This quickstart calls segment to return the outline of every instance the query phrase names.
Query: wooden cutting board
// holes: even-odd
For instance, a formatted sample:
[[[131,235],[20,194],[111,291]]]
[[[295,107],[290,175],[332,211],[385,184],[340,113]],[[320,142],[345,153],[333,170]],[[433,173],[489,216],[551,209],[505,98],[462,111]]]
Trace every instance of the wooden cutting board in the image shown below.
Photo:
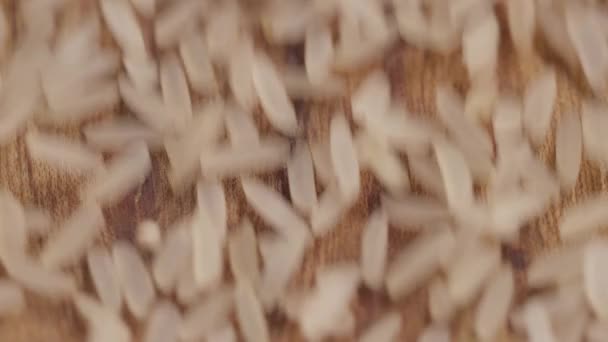
[[[392,48],[377,66],[383,66],[390,76],[394,97],[414,113],[431,116],[435,110],[434,97],[436,85],[449,81],[463,93],[467,86],[466,73],[457,54],[445,57],[401,45]],[[32,160],[28,156],[23,137],[8,145],[0,147],[0,185],[12,191],[24,204],[45,207],[51,211],[56,222],[61,222],[78,204],[77,190],[85,179],[58,172]],[[161,153],[154,153],[153,172],[143,184],[118,204],[104,210],[107,226],[99,243],[108,244],[117,239],[133,239],[136,223],[146,218],[156,219],[164,229],[177,218],[192,211],[194,204],[193,188],[178,194],[173,193],[166,178],[167,158]],[[525,297],[525,270],[531,259],[540,252],[559,245],[556,224],[563,207],[568,206],[589,194],[606,190],[606,177],[599,169],[586,162],[574,191],[563,194],[561,201],[553,204],[549,213],[523,229],[520,242],[503,248],[505,262],[511,263],[516,272],[518,303]],[[0,341],[23,342],[59,342],[84,341],[86,328],[71,305],[65,302],[54,302],[28,294],[28,310],[17,316],[0,319]],[[358,260],[362,227],[369,213],[379,205],[380,188],[368,172],[364,172],[361,197],[355,206],[345,215],[336,229],[325,238],[316,241],[313,248],[307,255],[295,283],[302,286],[311,286],[317,267],[341,261]],[[397,310],[403,314],[403,327],[400,341],[414,341],[428,321],[426,289],[421,289],[398,303],[390,303],[385,294],[374,294],[366,290],[359,290],[359,300],[353,304],[358,332],[387,310]],[[507,44],[503,35],[499,67],[500,90],[521,95],[526,82],[533,77],[542,65],[540,56],[532,56],[519,63]],[[297,103],[298,114],[310,140],[314,141],[326,136],[330,116],[337,110],[343,110],[350,116],[349,100],[328,103]],[[563,113],[573,111],[578,112],[585,94],[580,91],[580,80],[573,80],[560,69],[558,73],[558,98],[551,131]],[[247,214],[259,231],[268,229],[246,204],[239,183],[235,179],[224,181],[228,201],[229,227],[235,227],[241,217]],[[279,314],[271,314],[269,320],[274,341],[294,342],[302,340],[295,326]],[[471,333],[472,309],[461,313],[452,325],[456,341],[475,341]],[[414,234],[392,228],[390,235],[389,259],[393,257]],[[288,189],[285,171],[263,176],[266,181],[287,197]],[[553,133],[538,150],[538,154],[553,167],[554,161]],[[15,9],[19,0],[2,0],[15,34],[18,24],[15,20]],[[82,265],[74,271],[80,284],[90,292],[90,281]],[[75,137],[79,136],[79,127],[66,127],[58,131]],[[75,18],[93,3],[87,0],[80,3],[75,11]],[[357,84],[365,72],[348,77],[351,88]],[[110,113],[100,113],[99,118],[125,112],[121,106]],[[287,60],[302,58],[293,52],[283,53]],[[517,341],[505,331],[501,337],[501,341]],[[143,325],[132,322],[136,330],[139,341]],[[263,132],[270,128],[261,118],[259,124]],[[31,245],[34,252],[41,246],[41,241],[36,241]]]

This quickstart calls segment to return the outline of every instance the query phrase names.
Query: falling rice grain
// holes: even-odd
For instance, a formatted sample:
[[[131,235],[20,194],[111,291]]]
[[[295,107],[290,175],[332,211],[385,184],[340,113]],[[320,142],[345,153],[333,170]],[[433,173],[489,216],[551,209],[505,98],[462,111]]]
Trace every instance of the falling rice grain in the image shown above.
[[[506,2],[506,7],[509,31],[515,49],[522,55],[526,55],[532,52],[533,46],[533,41],[536,23],[535,12],[535,2],[524,0],[515,0]]]
[[[126,241],[118,241],[113,245],[112,254],[115,267],[127,307],[136,319],[141,320],[147,316],[156,297],[154,285],[142,258],[134,247]]]
[[[207,212],[203,212],[199,210],[195,213],[192,223],[192,251],[194,279],[198,288],[203,290],[215,287],[222,282],[223,270],[223,250],[226,231],[215,225],[215,220],[211,217],[209,217]]]
[[[478,79],[488,73],[493,73],[496,68],[498,54],[499,34],[499,26],[495,15],[493,11],[488,10],[484,12],[476,18],[471,18],[466,26],[462,37],[463,61],[469,74],[470,79]]]
[[[158,65],[157,61],[149,56],[129,56],[125,55],[123,58],[123,65],[130,80],[137,89],[142,92],[149,91],[151,92],[155,90],[159,80],[158,73]]]
[[[449,293],[446,282],[441,278],[436,278],[429,286],[428,301],[429,313],[433,322],[438,323],[444,323],[449,321],[452,317],[456,309]]]
[[[551,68],[546,68],[541,74],[531,81],[526,87],[523,102],[523,125],[526,132],[535,145],[539,145],[543,143],[548,132],[552,116],[555,101],[557,94],[557,87],[555,70]]]
[[[446,141],[438,141],[434,143],[434,150],[445,187],[448,206],[453,210],[457,211],[460,209],[470,207],[473,202],[473,184],[471,172],[461,151]]]
[[[324,25],[312,26],[307,29],[305,41],[305,52],[304,61],[308,77],[312,84],[319,84],[326,80],[329,76],[334,54],[334,50],[331,31],[328,27]]]
[[[249,282],[255,285],[259,283],[260,279],[260,270],[256,235],[253,226],[249,220],[245,218],[241,223],[237,231],[230,235],[228,241],[228,245],[229,265],[236,282]]]
[[[416,342],[450,342],[451,340],[449,327],[442,325],[432,325],[424,329],[424,330],[418,338]]]
[[[328,233],[336,227],[348,207],[348,203],[345,202],[335,187],[328,187],[320,196],[317,206],[313,207],[310,218],[311,222],[311,227],[314,235],[318,237],[322,236]]]
[[[391,97],[390,88],[390,83],[387,75],[382,71],[374,71],[363,80],[351,97],[351,106],[354,119],[359,123],[365,125],[370,120],[374,120],[378,116],[383,116],[389,111]]]
[[[312,157],[308,145],[304,142],[298,142],[287,164],[287,174],[291,199],[294,206],[301,212],[308,215],[317,204],[317,195],[315,185],[314,173]]]
[[[576,114],[571,113],[562,118],[558,123],[555,140],[556,166],[557,172],[562,188],[568,190],[575,186],[580,171],[582,156],[582,133],[580,120]]]
[[[221,288],[212,292],[200,302],[190,307],[186,312],[181,323],[179,330],[179,337],[183,340],[189,341],[202,338],[219,328],[228,321],[229,317],[233,310],[234,298],[234,290],[231,288]]]
[[[236,52],[230,55],[228,62],[228,83],[235,100],[240,106],[246,110],[252,110],[257,101],[256,94],[256,90],[254,86],[252,70],[253,66],[252,61],[254,53],[252,39],[246,38],[239,44],[241,45]]]
[[[54,224],[53,219],[50,212],[46,209],[35,207],[24,207],[25,222],[25,226],[29,236],[45,236],[49,231]]]
[[[76,294],[73,299],[75,307],[87,324],[88,328],[88,341],[95,342],[107,341],[120,342],[131,342],[132,334],[127,324],[121,319],[120,314],[108,309],[107,307],[84,294]]]
[[[362,342],[395,341],[401,329],[402,318],[400,314],[396,312],[389,312],[372,323],[361,335],[357,341]]]
[[[152,311],[148,319],[143,341],[146,342],[176,342],[178,339],[178,330],[181,320],[181,316],[177,307],[172,303],[164,299],[163,301],[159,302]]]
[[[157,46],[161,49],[166,49],[177,43],[184,32],[194,25],[197,18],[206,8],[206,3],[195,0],[186,0],[169,4],[167,8],[160,14],[156,16],[154,23],[154,35]]]
[[[237,334],[232,324],[226,324],[225,326],[214,331],[207,335],[207,342],[237,342]]]
[[[270,337],[268,327],[261,304],[257,297],[254,289],[250,283],[246,282],[241,282],[236,285],[235,295],[236,315],[244,340],[248,342],[265,342],[270,341]]]
[[[146,18],[150,18],[154,16],[156,12],[157,2],[157,0],[131,0],[131,2],[133,6],[140,15]]]
[[[232,146],[251,146],[259,144],[260,138],[258,130],[255,124],[253,115],[235,106],[227,108],[224,114],[226,130]]]
[[[583,249],[577,244],[568,246],[564,246],[560,248],[538,256],[530,265],[527,270],[527,282],[529,287],[534,288],[540,288],[556,284],[567,282],[580,277],[582,272],[580,266],[583,262]]]
[[[17,255],[13,254],[10,258],[3,257],[3,261],[7,274],[16,282],[28,290],[37,294],[53,299],[69,297],[76,289],[76,282],[70,274],[49,270],[28,256],[24,255]]]
[[[179,51],[192,89],[202,94],[208,94],[216,91],[218,86],[214,70],[206,48],[199,32],[195,32],[199,34],[191,34],[187,36],[180,42]]]
[[[124,118],[115,118],[115,119],[104,121],[83,127],[83,133],[86,139],[88,145],[98,150],[105,152],[116,152],[133,143],[140,140],[145,141],[150,149],[157,149],[161,144],[161,136],[149,128],[135,120]]]
[[[128,1],[124,0],[104,0],[100,2],[101,12],[106,24],[113,36],[124,52],[130,55],[146,55],[146,47],[144,42],[143,33],[132,8]]]
[[[86,172],[95,170],[103,167],[103,161],[102,156],[76,141],[72,141],[61,136],[43,133],[30,130],[26,135],[25,139],[28,152],[31,158],[45,163],[53,167],[68,171]]]
[[[585,248],[584,252],[583,267],[585,293],[592,310],[599,319],[604,319],[608,318],[608,277],[604,271],[606,257],[608,256],[608,242],[605,240],[598,239],[589,242]]]
[[[171,118],[166,111],[165,106],[160,95],[153,92],[145,92],[135,87],[133,83],[124,76],[118,76],[118,85],[121,98],[129,110],[142,122],[158,132],[172,131],[174,128]]]
[[[384,210],[380,208],[375,210],[369,217],[365,230],[362,236],[361,249],[361,273],[364,284],[374,290],[379,290],[382,286],[386,265],[388,245],[388,219]]]
[[[296,118],[295,110],[293,105],[288,97],[285,87],[281,80],[278,72],[269,57],[259,52],[254,55],[252,62],[252,78],[255,89],[265,114],[271,125],[276,129],[282,133],[292,136],[296,134],[298,130],[298,124]]]
[[[98,296],[105,307],[115,312],[120,312],[122,304],[122,295],[120,287],[120,283],[117,277],[114,263],[110,254],[105,248],[99,247],[94,247],[87,252],[87,264],[93,285]]]
[[[187,129],[189,123],[192,119],[193,114],[192,104],[186,77],[176,54],[170,54],[162,59],[160,63],[160,80],[163,98],[164,103],[166,107],[166,111],[172,115],[176,128],[180,131]]]
[[[551,325],[550,319],[544,306],[538,302],[532,301],[527,303],[524,309],[524,315],[523,317],[527,333],[528,341],[533,342],[553,342],[557,341]]]
[[[480,340],[491,340],[495,338],[500,330],[507,322],[507,316],[514,297],[514,286],[513,271],[507,267],[503,267],[489,282],[483,293],[477,308],[474,327],[476,334]]]
[[[201,181],[197,186],[197,207],[201,214],[206,216],[210,219],[211,223],[218,231],[220,235],[220,241],[224,242],[227,232],[227,207],[226,197],[222,183],[217,181]]]
[[[164,293],[170,293],[175,287],[179,277],[189,264],[187,259],[192,257],[192,236],[188,228],[189,219],[183,222],[179,222],[172,227],[169,231],[163,245],[159,249],[156,254],[152,264],[151,271],[156,284],[160,291]]]
[[[559,230],[562,240],[574,240],[587,236],[595,230],[608,224],[608,211],[604,209],[608,206],[608,196],[602,194],[594,195],[583,200],[577,204],[566,209],[563,213],[559,223]]]
[[[340,113],[333,115],[330,124],[330,152],[332,164],[335,174],[338,189],[342,197],[346,202],[351,203],[355,201],[358,197],[361,185],[359,165],[356,151],[350,127],[344,115]]]

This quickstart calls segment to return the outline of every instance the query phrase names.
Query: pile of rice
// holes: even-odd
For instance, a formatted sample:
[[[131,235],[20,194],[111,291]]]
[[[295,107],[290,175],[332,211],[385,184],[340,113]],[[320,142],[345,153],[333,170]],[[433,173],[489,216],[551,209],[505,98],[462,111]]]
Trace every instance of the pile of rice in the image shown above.
[[[521,341],[545,342],[608,341],[608,274],[603,263],[608,259],[608,241],[596,233],[608,224],[608,194],[589,194],[563,209],[555,225],[562,242],[533,258],[525,270],[507,255],[519,241],[521,229],[534,230],[547,213],[573,194],[584,160],[602,167],[608,162],[608,105],[604,103],[608,65],[608,7],[601,1],[517,0],[19,0],[0,11],[0,145],[14,148],[16,140],[34,167],[58,175],[48,197],[60,202],[76,196],[78,203],[63,220],[54,203],[35,203],[4,184],[0,193],[0,318],[27,312],[32,297],[73,306],[86,326],[87,342],[283,341],[287,326],[297,329],[295,340],[315,341],[334,340],[372,342]],[[422,114],[410,111],[394,81],[403,75],[387,74],[382,62],[403,49],[422,50],[460,60],[469,78],[465,92],[448,83],[435,86],[434,105]],[[108,209],[120,207],[127,197],[151,196],[142,185],[154,175],[171,185],[173,195],[152,199],[159,212],[122,229],[134,232],[107,234]],[[501,54],[512,49],[523,66],[540,50],[546,55],[542,67],[531,69],[525,89],[505,91],[497,72]],[[558,96],[557,77],[581,74],[579,85],[586,98],[581,109],[559,114],[556,127],[551,125]],[[196,206],[168,220],[172,200],[195,192]],[[308,129],[313,104],[330,108],[319,125],[327,130]],[[335,261],[318,260],[320,245],[334,240]],[[401,313],[413,300],[419,303],[415,318],[425,327],[407,327],[412,318]],[[359,220],[364,227],[348,227],[347,238],[336,239],[337,227]],[[541,159],[540,150],[555,136],[554,158]],[[374,307],[361,307],[363,295],[377,298]],[[322,264],[312,274],[302,271],[304,263]],[[468,333],[455,335],[455,326],[463,324],[463,314]],[[79,184],[62,192],[61,181]]]

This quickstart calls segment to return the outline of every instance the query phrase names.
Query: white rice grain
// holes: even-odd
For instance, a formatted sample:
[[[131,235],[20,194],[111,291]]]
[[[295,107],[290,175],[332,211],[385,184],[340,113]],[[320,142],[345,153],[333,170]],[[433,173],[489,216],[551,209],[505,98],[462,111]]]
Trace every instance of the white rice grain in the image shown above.
[[[450,216],[448,209],[444,204],[430,197],[413,195],[409,195],[396,199],[392,199],[386,196],[382,198],[382,204],[387,213],[390,223],[400,228],[410,229],[414,228],[431,226],[431,227],[448,220]]]
[[[188,128],[189,123],[192,119],[193,113],[192,105],[188,85],[184,71],[178,58],[175,54],[171,54],[164,57],[160,62],[160,80],[165,110],[173,116],[172,118],[178,131],[182,131]]]
[[[369,120],[377,119],[375,117],[384,115],[388,112],[391,100],[390,83],[387,75],[382,71],[374,71],[363,80],[351,97],[351,106],[353,114],[353,118],[360,124],[366,125]]]
[[[236,315],[239,325],[241,333],[245,341],[250,342],[266,342],[270,341],[269,328],[260,302],[256,295],[255,291],[251,284],[247,282],[241,282],[236,285],[235,295]]]
[[[28,256],[24,255],[12,255],[10,258],[4,257],[3,262],[8,276],[26,289],[37,294],[53,299],[66,298],[73,294],[76,290],[76,282],[72,275],[58,271],[53,271],[49,270]]]
[[[438,141],[434,143],[434,149],[437,160],[444,184],[448,206],[454,211],[471,206],[473,201],[473,184],[471,172],[461,151],[446,141]]]
[[[335,187],[328,187],[320,196],[317,206],[313,207],[310,218],[313,234],[318,237],[325,235],[334,229],[339,222],[348,207],[348,203],[345,202],[338,191]]]
[[[608,254],[608,242],[605,240],[597,239],[588,243],[584,249],[583,268],[585,294],[589,304],[596,316],[601,319],[606,319],[608,316],[608,278],[603,271],[604,263]]]
[[[131,0],[131,2],[133,6],[138,13],[145,18],[150,18],[154,16],[156,14],[157,0]]]
[[[298,142],[290,158],[287,163],[287,174],[291,200],[294,206],[302,213],[309,215],[317,204],[317,195],[315,185],[314,173],[312,157],[308,145],[304,142]]]
[[[86,252],[87,248],[91,245],[105,226],[105,221],[101,209],[98,205],[90,203],[85,203],[68,217],[68,218],[62,225],[59,231],[50,236],[42,250],[40,256],[41,263],[46,267],[50,269],[57,269],[61,267],[73,264],[79,260]]]
[[[456,309],[448,290],[446,282],[441,278],[437,278],[429,284],[428,297],[429,295],[428,301],[429,313],[433,322],[438,323],[445,323],[449,321],[455,313]]]
[[[216,91],[218,87],[214,70],[206,47],[198,32],[191,34],[182,39],[179,46],[179,52],[183,62],[192,89],[201,94],[208,94]]]
[[[126,304],[129,310],[137,320],[142,320],[147,316],[156,298],[155,290],[152,279],[146,267],[142,258],[135,248],[127,242],[123,241],[117,241],[112,248],[112,255],[115,266],[117,276],[119,280]]]
[[[22,288],[16,284],[8,280],[0,279],[0,316],[13,315],[21,313],[26,307],[25,298],[24,292]]]
[[[160,301],[152,311],[148,319],[143,340],[145,342],[176,342],[178,339],[178,329],[181,322],[181,316],[177,307],[172,303],[167,300]]]
[[[249,220],[245,218],[242,221],[237,231],[230,234],[228,241],[228,247],[229,263],[232,274],[236,282],[249,282],[254,285],[258,284],[260,280],[260,270],[256,234],[253,226]]]
[[[142,30],[138,22],[134,11],[129,2],[125,0],[104,0],[100,2],[101,11],[106,24],[114,38],[125,53],[132,55],[146,55],[146,48]]]
[[[155,17],[154,26],[154,35],[157,46],[161,49],[168,49],[178,42],[183,33],[193,26],[200,15],[207,8],[206,3],[195,0],[186,0],[172,3],[160,14]]]
[[[74,297],[74,305],[82,317],[86,321],[88,328],[87,341],[94,342],[110,341],[119,342],[131,342],[132,334],[129,327],[121,318],[119,314],[109,309],[102,304],[83,294],[76,294]]]
[[[192,224],[192,251],[194,279],[198,288],[203,290],[215,287],[220,284],[223,276],[223,268],[224,262],[223,255],[223,251],[225,236],[225,232],[215,225],[215,220],[206,213],[199,210],[195,213]]]
[[[583,262],[583,252],[581,247],[577,244],[570,246],[565,246],[541,255],[534,259],[527,270],[527,283],[530,288],[540,288],[569,281],[580,277],[582,273],[581,266]]]
[[[231,146],[250,146],[259,144],[260,140],[259,133],[254,120],[253,115],[235,106],[231,107],[229,106],[226,110],[224,115],[227,134],[230,140]]]
[[[535,16],[536,12],[534,2],[523,0],[516,0],[514,1],[507,1],[506,6],[508,25],[511,39],[516,50],[522,55],[526,55],[532,52],[533,46],[533,40],[536,27],[536,20]]]
[[[330,123],[330,152],[332,164],[335,174],[338,189],[342,197],[346,202],[351,203],[355,201],[359,194],[361,185],[359,165],[356,151],[350,127],[347,120],[343,114],[338,113],[333,116]]]
[[[535,145],[539,145],[543,143],[548,132],[552,116],[555,101],[557,94],[556,72],[553,69],[547,68],[526,86],[523,102],[523,125],[526,132]]]
[[[549,317],[543,305],[537,302],[528,302],[524,310],[524,320],[527,332],[528,341],[533,342],[551,342],[558,341],[553,331]]]
[[[497,334],[507,322],[507,316],[514,297],[514,286],[513,271],[507,267],[503,267],[489,282],[482,295],[476,311],[474,328],[477,336],[480,340],[490,340],[496,337]]]
[[[119,92],[122,100],[130,111],[140,120],[151,128],[158,132],[173,131],[174,126],[166,110],[160,94],[152,92],[145,92],[135,87],[133,83],[124,76],[119,76],[118,79]]]
[[[326,80],[330,73],[334,55],[334,50],[331,31],[328,27],[324,25],[312,26],[307,29],[305,41],[305,49],[304,64],[305,64],[308,77],[312,84],[319,84]]]
[[[252,40],[249,38],[244,38],[240,43],[238,50],[229,57],[228,64],[228,83],[235,100],[240,106],[246,110],[251,110],[256,105],[257,99],[256,90],[254,86],[252,70],[253,66],[252,61],[254,53]]]
[[[127,118],[116,118],[85,126],[82,130],[88,145],[98,150],[105,152],[116,152],[133,143],[140,140],[145,141],[150,149],[155,149],[161,146],[161,136],[151,129],[137,121]]]
[[[433,325],[426,327],[419,337],[418,336],[417,342],[451,342],[451,336],[449,327],[444,325]]]
[[[267,118],[273,127],[282,133],[292,136],[296,134],[298,130],[298,124],[296,118],[295,109],[288,96],[284,85],[275,66],[269,57],[259,52],[254,55],[252,62],[252,78],[255,89],[265,114]]]
[[[560,219],[559,226],[559,230],[562,240],[573,240],[588,236],[592,232],[608,224],[608,213],[605,209],[608,205],[608,196],[601,194],[595,194],[568,208],[564,211]]]
[[[197,207],[200,213],[206,216],[210,219],[211,223],[219,233],[220,241],[224,241],[227,234],[227,206],[226,197],[222,183],[217,181],[200,181],[197,186]]]
[[[582,132],[580,119],[576,114],[572,113],[561,118],[557,127],[555,139],[555,157],[556,169],[561,185],[562,189],[568,190],[574,187],[578,178],[582,161]]]
[[[361,247],[361,273],[364,284],[374,290],[379,290],[382,286],[386,265],[388,245],[388,219],[385,211],[380,208],[371,213],[362,236]]]
[[[120,287],[120,283],[117,277],[115,266],[110,254],[105,248],[99,247],[94,247],[87,252],[87,265],[94,288],[100,300],[106,308],[115,312],[120,312],[122,305],[122,295]]]
[[[31,158],[35,160],[40,161],[58,169],[67,171],[86,172],[94,171],[103,167],[103,160],[101,154],[95,152],[76,141],[64,138],[63,136],[54,135],[30,130],[25,137],[26,147]]]
[[[151,273],[156,284],[159,290],[164,293],[170,293],[176,286],[179,277],[189,264],[188,259],[192,257],[192,236],[189,230],[189,220],[177,223],[171,227],[163,244],[156,253],[151,266]]]
[[[495,15],[492,10],[488,10],[479,15],[477,18],[471,18],[465,27],[462,38],[463,56],[463,61],[467,69],[470,79],[477,79],[488,73],[493,73],[497,65],[499,37],[499,26]]]

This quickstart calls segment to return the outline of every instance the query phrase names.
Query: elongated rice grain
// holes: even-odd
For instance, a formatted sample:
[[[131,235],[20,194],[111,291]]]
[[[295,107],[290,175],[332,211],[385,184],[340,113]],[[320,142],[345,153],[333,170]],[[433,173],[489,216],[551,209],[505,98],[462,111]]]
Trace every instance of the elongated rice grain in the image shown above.
[[[247,202],[268,224],[280,234],[288,239],[292,238],[307,241],[310,237],[310,232],[307,224],[295,211],[287,201],[276,191],[264,184],[256,180],[242,177],[241,181]]]
[[[342,113],[338,113],[333,116],[330,123],[330,152],[332,164],[335,174],[338,189],[342,197],[346,202],[351,203],[355,201],[359,194],[361,185],[359,165],[352,135],[348,122]]]
[[[453,210],[458,211],[459,208],[464,208],[471,205],[473,201],[473,184],[471,172],[461,151],[452,145],[445,141],[438,141],[434,143],[434,149],[437,160],[444,184],[448,206]]]
[[[131,2],[136,11],[142,16],[146,18],[150,18],[154,16],[156,12],[157,2],[157,0],[131,0]]]
[[[252,114],[248,113],[241,109],[235,106],[227,108],[224,115],[227,134],[230,140],[231,146],[250,146],[259,144],[260,140],[260,136]]]
[[[232,324],[225,324],[227,325],[214,331],[207,335],[207,342],[237,342],[237,334]]]
[[[334,54],[334,50],[331,31],[327,26],[322,25],[320,26],[314,26],[307,29],[305,41],[305,52],[304,61],[309,80],[314,84],[319,84],[328,78],[333,60]]]
[[[608,316],[608,293],[607,289],[608,279],[603,271],[605,259],[608,254],[608,243],[604,240],[598,239],[588,243],[584,250],[583,269],[585,293],[589,304],[597,317],[605,320]]]
[[[222,281],[224,260],[223,259],[223,249],[225,237],[225,232],[215,225],[215,221],[206,213],[199,210],[195,214],[192,224],[192,244],[193,270],[195,283],[199,289],[208,289],[216,286]]]
[[[298,142],[290,158],[287,163],[287,174],[291,200],[294,206],[302,213],[309,215],[313,209],[317,204],[317,195],[315,185],[314,173],[312,157],[308,145],[304,142]]]
[[[159,80],[158,69],[158,65],[157,61],[148,56],[127,56],[123,56],[123,65],[130,80],[136,88],[143,92],[144,91],[153,91],[158,84]]]
[[[61,170],[83,172],[93,171],[103,167],[103,160],[101,155],[93,151],[86,146],[76,141],[72,141],[61,136],[48,134],[34,131],[30,131],[25,135],[25,140],[28,151],[31,158],[45,163],[53,167],[59,168]]]
[[[390,87],[388,76],[382,71],[374,71],[363,80],[351,97],[351,106],[354,119],[359,123],[365,125],[370,120],[374,120],[376,116],[383,116],[388,112],[391,98]]]
[[[22,312],[26,306],[24,293],[22,288],[16,284],[8,280],[4,279],[0,279],[0,316],[18,314]]]
[[[76,283],[72,275],[58,271],[52,271],[47,269],[36,261],[25,255],[19,255],[13,254],[10,258],[4,257],[3,262],[8,276],[26,289],[30,291],[49,298],[66,298],[73,294],[76,290]]]
[[[581,276],[582,271],[580,266],[583,262],[583,252],[581,247],[577,244],[570,246],[566,246],[539,256],[531,263],[527,270],[527,276],[528,286],[535,288],[539,288],[575,279]]]
[[[111,160],[104,170],[99,171],[85,188],[82,194],[83,198],[94,200],[101,205],[110,205],[122,199],[128,192],[142,184],[150,172],[152,167],[149,152],[144,142],[136,142],[130,146],[118,156]]]
[[[143,340],[145,342],[176,342],[178,339],[178,330],[181,320],[181,316],[177,307],[172,303],[167,300],[160,301],[152,311],[148,319]]]
[[[252,70],[253,66],[252,61],[254,53],[252,40],[247,38],[241,41],[240,46],[237,51],[230,56],[228,62],[228,83],[235,100],[240,106],[246,110],[251,110],[256,105],[257,99],[256,90],[254,86]]]
[[[516,0],[514,1],[508,1],[506,4],[507,17],[509,30],[511,39],[515,48],[520,54],[525,55],[531,53],[533,46],[533,41],[536,23],[535,13],[536,15],[535,3],[531,1],[521,0]]]
[[[86,253],[86,249],[92,244],[105,225],[105,221],[101,209],[98,205],[90,203],[86,203],[70,215],[68,219],[63,224],[59,231],[50,236],[42,250],[40,256],[41,263],[46,267],[50,269],[57,269],[61,267],[75,263]]]
[[[203,175],[208,178],[219,178],[235,176],[244,174],[261,173],[279,169],[286,164],[289,156],[289,146],[288,142],[282,139],[274,138],[268,138],[260,141],[258,145],[250,146],[219,146],[215,149],[203,153],[200,159],[201,170]]]
[[[187,259],[192,257],[192,237],[188,226],[189,220],[176,223],[168,233],[164,242],[155,255],[151,268],[151,272],[155,282],[160,291],[164,293],[170,293],[175,287],[179,277],[189,264]]]
[[[436,251],[446,251],[450,250],[454,247],[455,239],[453,234],[448,230],[435,233],[425,234],[417,238],[403,249],[397,256],[388,269],[385,281],[387,290],[390,297],[395,300],[406,296],[424,283],[435,271],[439,266],[440,257]]]
[[[202,39],[198,35],[192,34],[181,40],[179,47],[179,52],[181,57],[192,89],[202,94],[208,94],[217,90],[217,82],[214,70],[206,48]]]
[[[322,183],[326,186],[331,184],[335,182],[335,179],[333,167],[331,160],[330,150],[328,142],[321,142],[317,143],[311,143],[310,148],[316,175]]]
[[[88,328],[88,341],[95,342],[109,341],[122,342],[126,342],[131,341],[132,334],[127,324],[121,318],[119,314],[109,309],[102,304],[84,294],[76,294],[73,299],[75,307],[87,324]]]
[[[344,201],[335,187],[328,187],[320,196],[318,203],[313,209],[310,218],[312,231],[315,236],[319,237],[328,233],[334,229],[344,214],[348,206],[346,202]]]
[[[292,136],[296,134],[298,130],[298,125],[294,107],[289,98],[284,85],[280,78],[279,74],[269,57],[258,52],[253,56],[252,63],[252,76],[253,82],[256,92],[265,114],[271,125],[281,133]]]
[[[163,98],[163,101],[166,107],[166,111],[171,114],[179,132],[187,128],[189,123],[192,119],[193,113],[192,105],[187,80],[178,58],[175,54],[170,54],[162,59],[160,63],[160,80]]]
[[[25,222],[25,226],[27,230],[28,235],[41,236],[45,236],[50,230],[54,223],[51,214],[48,210],[42,208],[34,207],[24,207]]]
[[[138,22],[134,11],[128,1],[124,0],[104,0],[100,2],[101,12],[103,16],[105,23],[122,50],[128,54],[137,55],[142,55],[146,54],[146,47],[144,41],[142,30]]]
[[[556,337],[554,334],[549,317],[543,305],[537,302],[531,302],[526,304],[524,311],[524,321],[526,328],[528,340],[531,342],[552,342],[557,341]]]
[[[382,287],[387,258],[388,242],[388,219],[385,211],[380,208],[371,213],[362,236],[361,249],[361,273],[364,284],[374,290],[378,290]]]
[[[503,267],[490,281],[483,293],[477,308],[475,316],[475,323],[474,328],[476,334],[480,340],[490,340],[494,338],[500,330],[507,322],[507,316],[514,297],[514,284],[513,273],[511,269],[507,267]]]
[[[247,282],[241,282],[236,285],[235,296],[236,314],[241,333],[245,341],[250,342],[261,342],[270,341],[270,337],[268,327],[262,306],[256,295],[255,291],[251,284]]]
[[[172,131],[174,128],[171,118],[166,111],[165,106],[160,95],[155,93],[145,92],[135,87],[133,83],[124,76],[118,76],[118,83],[120,95],[126,106],[136,117],[151,128],[158,132]]]
[[[122,149],[130,144],[140,140],[145,141],[150,149],[155,149],[161,146],[161,136],[152,129],[135,120],[124,118],[115,118],[115,119],[104,121],[90,125],[85,126],[82,130],[88,145],[98,150],[105,152],[114,152]]]
[[[448,220],[450,216],[448,209],[444,204],[432,198],[425,196],[409,195],[397,199],[393,199],[386,196],[382,197],[382,204],[387,213],[390,223],[400,228],[411,229],[431,227]]]
[[[523,102],[523,122],[524,128],[530,139],[535,145],[539,145],[543,143],[547,134],[551,120],[555,101],[557,95],[556,74],[553,69],[547,68],[526,86]]]
[[[154,35],[157,46],[161,49],[167,49],[177,43],[183,32],[195,24],[198,15],[204,11],[207,3],[194,0],[186,0],[170,4],[167,9],[160,14],[156,16],[154,23]]]
[[[608,213],[605,209],[608,205],[608,196],[601,194],[597,195],[593,195],[566,209],[563,213],[559,223],[559,229],[560,235],[563,240],[574,240],[587,236],[595,230],[608,224]]]
[[[98,82],[90,87],[74,89],[72,93],[67,93],[56,101],[49,103],[51,111],[48,115],[48,120],[55,125],[80,123],[94,116],[94,115],[109,109],[119,103],[120,97],[118,86],[114,80]]]
[[[444,323],[450,320],[454,313],[456,308],[449,294],[446,282],[441,278],[436,278],[429,286],[428,303],[429,309],[429,313],[433,322],[438,323]]]
[[[217,229],[219,233],[220,241],[224,241],[227,234],[227,210],[226,197],[222,183],[217,181],[201,181],[197,186],[197,207],[201,214],[207,216],[210,220],[211,224]]]
[[[580,170],[582,159],[582,136],[581,123],[579,117],[574,114],[564,116],[559,122],[556,131],[555,146],[556,152],[556,168],[562,189],[568,190],[574,187],[577,181]]]
[[[451,336],[450,332],[449,327],[442,325],[436,325],[434,326],[430,326],[424,329],[424,330],[418,338],[417,342],[451,342]]]
[[[608,120],[605,115],[608,111],[607,107],[598,101],[584,101],[582,106],[581,121],[584,152],[587,158],[598,163],[604,163],[608,162],[608,148],[603,137],[604,129],[608,128]]]
[[[87,252],[87,265],[94,288],[100,300],[106,308],[115,312],[120,312],[122,305],[122,295],[120,287],[120,283],[117,276],[115,266],[109,251],[101,247],[94,247]]]
[[[215,8],[207,18],[205,37],[206,37],[206,45],[209,49],[209,53],[213,61],[217,63],[224,63],[232,53],[234,53],[236,47],[239,42],[241,25],[241,13],[240,8],[233,3],[227,3]]]
[[[231,288],[225,288],[223,287],[212,292],[203,300],[189,308],[184,315],[179,330],[179,337],[183,340],[193,340],[202,338],[221,327],[228,319],[233,310],[234,298],[234,290]]]
[[[396,340],[401,328],[402,318],[400,314],[396,312],[389,312],[376,320],[368,327],[366,329],[358,339],[359,342],[365,342],[392,341]]]
[[[236,282],[249,282],[254,285],[258,284],[260,280],[260,270],[256,235],[252,223],[247,219],[243,219],[237,231],[230,235],[228,241],[228,245],[229,265]]]
[[[127,307],[136,319],[141,320],[145,318],[149,312],[156,298],[155,289],[150,275],[141,257],[133,246],[127,242],[123,241],[119,241],[113,244],[112,255],[118,277]]]
[[[499,29],[497,20],[493,11],[486,11],[479,17],[471,19],[466,26],[462,37],[463,57],[463,61],[467,69],[470,78],[475,79],[481,77],[485,74],[494,72],[496,69],[499,39]]]
[[[488,278],[492,275],[492,271],[500,264],[500,250],[495,246],[488,246],[478,245],[457,258],[454,261],[447,272],[447,280],[448,290],[452,299],[457,307],[462,307],[470,303],[481,289]]]

